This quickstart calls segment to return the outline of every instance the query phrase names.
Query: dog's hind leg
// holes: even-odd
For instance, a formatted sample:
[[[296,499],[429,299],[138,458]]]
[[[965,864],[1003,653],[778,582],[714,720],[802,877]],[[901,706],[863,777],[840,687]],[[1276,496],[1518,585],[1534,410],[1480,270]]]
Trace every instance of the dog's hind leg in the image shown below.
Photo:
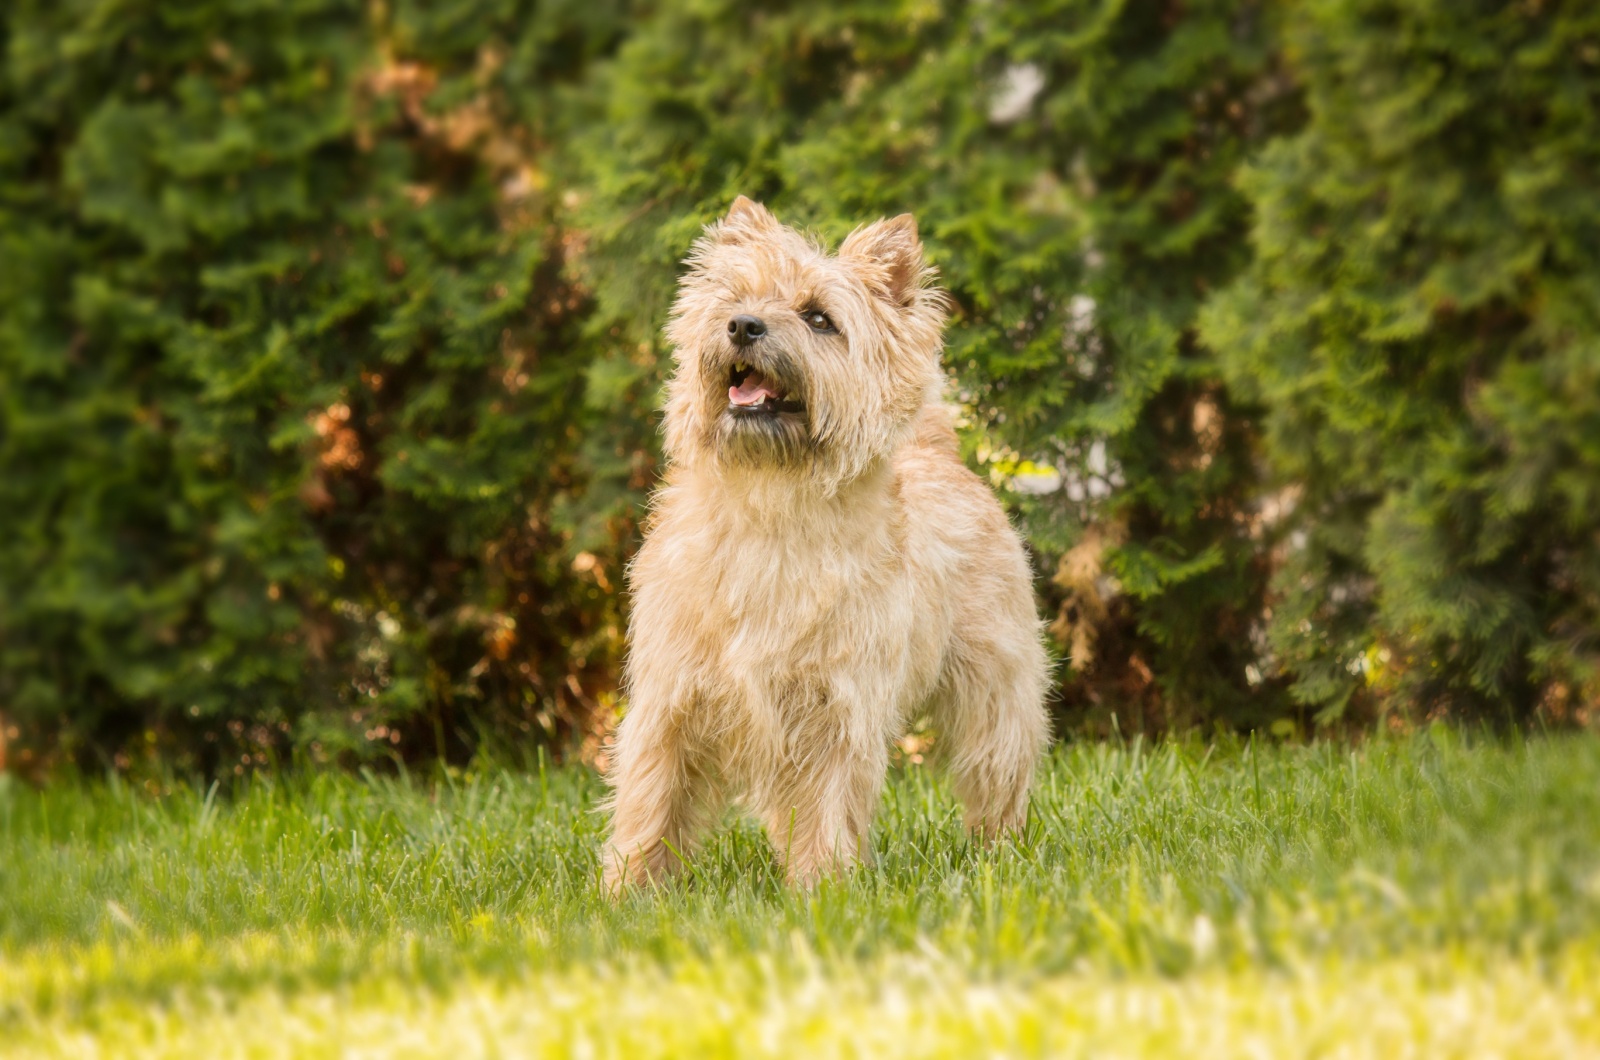
[[[663,880],[679,872],[714,808],[714,786],[672,711],[650,709],[654,704],[640,704],[631,709],[619,728],[607,777],[613,788],[611,834],[603,851],[605,888],[615,896],[627,884]]]
[[[1028,792],[1036,763],[1048,739],[1049,725],[1043,702],[1049,663],[1031,628],[1023,627],[1012,641],[989,639],[982,643],[965,642],[956,646],[947,661],[940,687],[934,699],[932,719],[937,736],[937,751],[949,769],[956,792],[963,804],[966,828],[989,838],[1020,829],[1026,818]]]

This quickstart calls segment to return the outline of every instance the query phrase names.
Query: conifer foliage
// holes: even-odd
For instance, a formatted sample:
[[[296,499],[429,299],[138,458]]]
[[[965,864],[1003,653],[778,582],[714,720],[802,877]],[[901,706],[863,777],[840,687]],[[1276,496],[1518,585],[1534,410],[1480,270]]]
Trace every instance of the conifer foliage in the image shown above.
[[[0,565],[0,709],[23,726],[112,751],[167,741],[206,768],[254,765],[296,743],[322,756],[379,748],[453,755],[483,727],[554,732],[586,717],[608,682],[618,634],[612,572],[560,522],[557,500],[583,486],[571,439],[584,433],[585,297],[563,278],[563,232],[554,224],[543,147],[561,126],[552,99],[618,31],[606,5],[372,5],[324,0],[171,4],[21,2],[0,15],[6,57],[0,109],[0,503],[6,513]]]
[[[159,747],[209,769],[247,768],[294,747],[320,757],[465,755],[487,736],[566,741],[608,720],[625,616],[622,572],[657,465],[657,390],[667,365],[659,331],[687,245],[739,193],[837,243],[855,223],[910,210],[956,304],[946,352],[969,460],[1003,492],[1032,541],[1062,671],[1063,730],[1358,720],[1380,710],[1581,717],[1600,697],[1600,17],[1591,3],[1356,0],[1045,0],[1039,3],[546,0],[207,0],[183,4],[19,0],[0,9],[0,731],[20,726],[30,750],[124,755]]]
[[[1394,3],[1375,0],[1320,0],[1304,7],[1283,43],[1308,100],[1306,128],[1269,146],[1240,179],[1256,210],[1253,265],[1207,309],[1204,333],[1236,393],[1265,408],[1265,449],[1290,509],[1271,623],[1271,652],[1300,700],[1333,718],[1356,699],[1377,707],[1527,719],[1537,707],[1562,718],[1600,703],[1600,184],[1600,8],[1588,3]]]

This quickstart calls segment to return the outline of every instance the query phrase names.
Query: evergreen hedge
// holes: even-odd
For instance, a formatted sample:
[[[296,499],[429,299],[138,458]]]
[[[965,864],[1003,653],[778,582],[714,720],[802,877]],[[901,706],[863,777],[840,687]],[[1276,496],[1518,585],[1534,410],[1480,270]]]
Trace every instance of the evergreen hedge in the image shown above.
[[[562,189],[548,171],[547,146],[568,136],[563,96],[621,33],[622,13],[604,4],[396,4],[391,10],[338,0],[128,4],[113,1],[9,5],[0,141],[3,439],[0,443],[0,503],[9,516],[0,555],[0,703],[9,716],[73,745],[127,751],[149,740],[206,768],[254,765],[297,744],[320,758],[387,747],[409,754],[460,754],[484,731],[553,733],[584,724],[611,687],[619,624],[613,557],[632,529],[585,518],[586,473],[576,441],[592,431],[584,400],[595,345],[586,332],[589,298],[566,277],[570,236],[553,218]]]
[[[293,749],[316,758],[464,756],[486,741],[592,739],[610,717],[625,614],[621,575],[656,468],[662,320],[688,242],[740,192],[835,241],[861,220],[910,209],[957,305],[946,352],[970,461],[1004,492],[1033,543],[1062,664],[1062,731],[1361,722],[1379,712],[1578,718],[1600,699],[1600,233],[1600,17],[1582,3],[1062,0],[1037,3],[472,0],[422,2],[18,0],[0,20],[0,734],[31,755],[168,753],[203,769],[249,769]]]
[[[1236,394],[1264,409],[1265,445],[1288,515],[1268,640],[1271,663],[1294,677],[1293,696],[1328,721],[1351,707],[1524,720],[1540,710],[1557,720],[1600,707],[1600,34],[1600,6],[1588,3],[1318,1],[1304,5],[1281,45],[1305,93],[1309,118],[1300,132],[1271,143],[1239,177],[1255,209],[1251,268],[1208,306],[1202,331]]]

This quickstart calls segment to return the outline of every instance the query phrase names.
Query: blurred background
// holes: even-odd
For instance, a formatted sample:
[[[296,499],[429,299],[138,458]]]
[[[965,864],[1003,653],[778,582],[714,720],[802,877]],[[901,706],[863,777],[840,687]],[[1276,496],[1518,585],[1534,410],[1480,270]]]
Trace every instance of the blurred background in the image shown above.
[[[0,18],[0,762],[26,775],[64,764],[240,773],[288,761],[457,760],[505,746],[593,756],[611,720],[626,619],[624,572],[659,464],[657,399],[669,358],[661,333],[681,258],[702,227],[742,192],[831,241],[881,215],[911,211],[956,306],[945,353],[969,462],[995,484],[1029,538],[1061,679],[1054,705],[1060,735],[1254,728],[1284,738],[1445,718],[1558,727],[1596,723],[1600,681],[1600,5],[1578,0],[1098,0],[804,3],[589,0],[9,0]]]

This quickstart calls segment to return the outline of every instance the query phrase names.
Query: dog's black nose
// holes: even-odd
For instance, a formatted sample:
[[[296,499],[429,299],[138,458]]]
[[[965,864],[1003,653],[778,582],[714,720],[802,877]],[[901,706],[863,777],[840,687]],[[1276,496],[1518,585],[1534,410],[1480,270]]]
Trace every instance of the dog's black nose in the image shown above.
[[[748,346],[767,332],[764,322],[759,318],[748,315],[739,315],[730,319],[728,326],[729,335],[736,346],[743,347]]]

